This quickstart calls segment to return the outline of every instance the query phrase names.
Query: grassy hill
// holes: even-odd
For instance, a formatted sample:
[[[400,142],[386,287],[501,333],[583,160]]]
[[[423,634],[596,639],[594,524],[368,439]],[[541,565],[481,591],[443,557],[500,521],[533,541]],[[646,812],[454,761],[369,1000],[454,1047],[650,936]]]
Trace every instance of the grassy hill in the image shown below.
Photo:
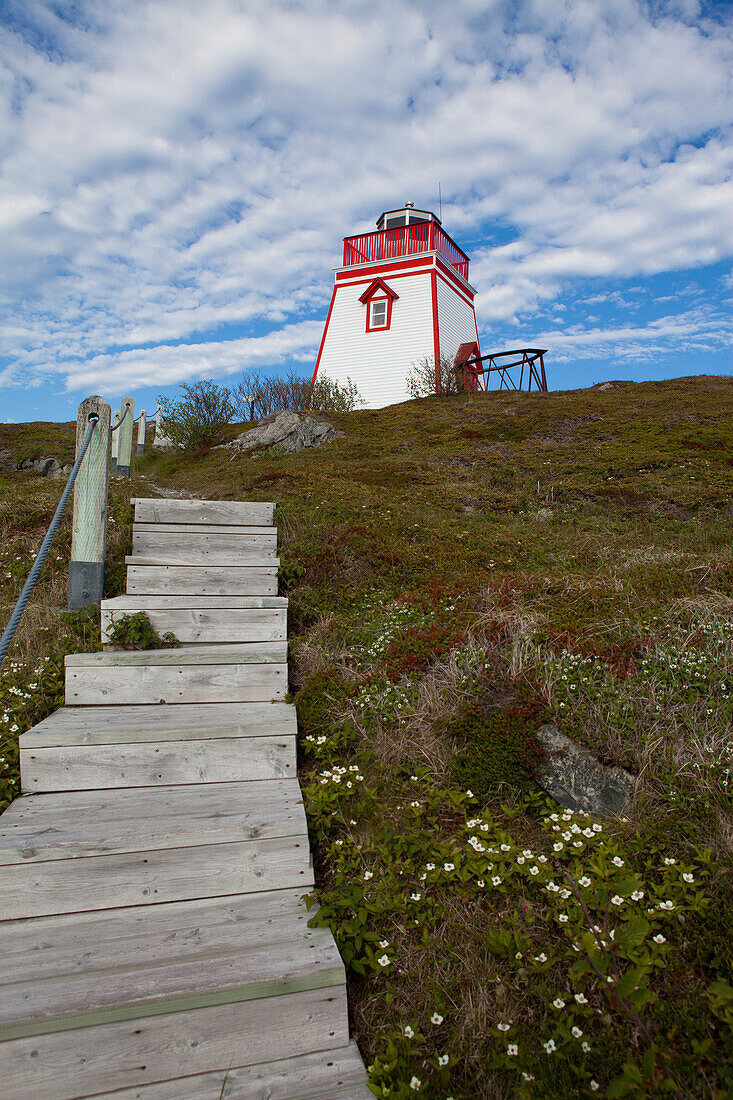
[[[733,657],[733,379],[697,378],[550,394],[498,394],[428,399],[335,417],[346,438],[300,455],[154,455],[138,460],[131,493],[152,496],[152,485],[209,497],[276,500],[283,591],[290,596],[291,688],[299,711],[301,774],[317,868],[319,918],[332,926],[349,972],[352,1025],[378,1095],[443,1097],[722,1096],[733,1095],[730,878]],[[55,562],[20,640],[12,682],[0,680],[0,731],[4,726],[5,797],[17,792],[14,737],[58,698],[39,679],[64,651],[96,644],[93,615],[62,616],[64,560]],[[565,813],[536,787],[537,728],[548,719],[607,763],[623,765],[639,778],[628,820],[598,822]],[[59,486],[6,470],[0,479],[0,596],[4,621],[20,586],[31,545],[41,537]],[[121,482],[117,482],[109,591],[119,590],[130,514]],[[0,427],[0,450],[28,453],[45,437],[38,425]]]

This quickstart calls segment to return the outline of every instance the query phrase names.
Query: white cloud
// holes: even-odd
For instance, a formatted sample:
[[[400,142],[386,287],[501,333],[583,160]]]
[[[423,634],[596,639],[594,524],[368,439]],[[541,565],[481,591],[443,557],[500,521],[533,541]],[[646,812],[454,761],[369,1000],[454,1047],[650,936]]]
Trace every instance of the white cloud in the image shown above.
[[[118,389],[144,383],[154,363],[169,382],[203,373],[224,375],[237,354],[261,356],[310,353],[323,320],[342,235],[368,228],[381,210],[408,197],[432,205],[441,180],[446,228],[460,240],[491,240],[497,226],[515,233],[514,243],[475,247],[472,271],[480,320],[527,317],[585,277],[617,278],[699,267],[733,255],[733,35],[724,11],[717,22],[690,0],[645,5],[634,0],[454,0],[355,0],[346,7],[329,0],[209,0],[86,0],[77,5],[76,26],[40,0],[18,2],[0,35],[0,224],[3,228],[0,299],[9,317],[1,345],[15,380],[60,372],[74,389],[92,384],[101,369],[116,376]],[[250,335],[223,340],[228,326]]]

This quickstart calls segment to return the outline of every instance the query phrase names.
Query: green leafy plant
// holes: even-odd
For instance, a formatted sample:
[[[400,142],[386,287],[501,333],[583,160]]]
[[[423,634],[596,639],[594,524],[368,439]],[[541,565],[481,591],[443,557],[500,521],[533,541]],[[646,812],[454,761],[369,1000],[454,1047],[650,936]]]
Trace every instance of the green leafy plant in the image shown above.
[[[234,420],[235,410],[230,391],[217,385],[211,380],[204,380],[191,384],[182,384],[181,396],[177,398],[158,396],[158,402],[161,408],[161,430],[172,442],[186,451],[201,452],[221,441],[225,427]]]
[[[108,636],[109,644],[125,650],[143,650],[157,648],[178,648],[181,644],[172,632],[165,632],[162,636],[156,632],[146,612],[137,612],[129,615],[122,615],[114,620],[108,630]]]

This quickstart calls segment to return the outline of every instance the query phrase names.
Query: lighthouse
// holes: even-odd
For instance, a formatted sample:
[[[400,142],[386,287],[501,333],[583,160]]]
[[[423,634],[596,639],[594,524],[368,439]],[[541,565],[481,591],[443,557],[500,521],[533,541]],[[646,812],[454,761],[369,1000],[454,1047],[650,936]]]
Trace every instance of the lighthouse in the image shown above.
[[[336,268],[333,292],[312,380],[327,378],[343,385],[351,379],[368,408],[379,408],[408,399],[407,378],[413,365],[427,359],[432,365],[443,357],[453,361],[460,349],[460,360],[480,353],[474,305],[475,290],[469,282],[469,258],[442,227],[441,220],[431,211],[417,209],[408,201],[401,208],[380,214],[376,231],[344,238],[342,266]]]

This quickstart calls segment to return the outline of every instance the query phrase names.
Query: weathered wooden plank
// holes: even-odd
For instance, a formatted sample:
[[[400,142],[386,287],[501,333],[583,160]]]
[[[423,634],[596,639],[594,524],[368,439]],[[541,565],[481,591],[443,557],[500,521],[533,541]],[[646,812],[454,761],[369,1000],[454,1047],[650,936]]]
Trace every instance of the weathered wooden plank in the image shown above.
[[[180,535],[229,535],[233,537],[254,537],[265,536],[271,539],[277,539],[277,527],[270,525],[257,526],[228,524],[224,525],[212,524],[166,523],[145,523],[133,522],[133,538],[138,534],[150,534],[155,533],[165,535],[171,534]]]
[[[181,522],[190,524],[245,525],[264,526],[272,523],[275,503],[198,500],[183,500],[160,498],[136,498],[134,502],[135,506],[135,521],[151,523],[172,523]]]
[[[24,793],[171,784],[183,784],[273,779],[295,774],[295,739],[261,736],[250,738],[233,737],[183,742],[149,742],[141,744],[99,745],[21,749],[21,774]]]
[[[245,551],[226,554],[203,554],[189,553],[184,547],[179,551],[170,551],[152,552],[146,555],[134,553],[125,557],[125,565],[148,567],[168,566],[183,568],[207,566],[213,568],[249,568],[253,569],[272,568],[279,568],[280,561],[273,551]]]
[[[276,838],[269,840],[197,846],[184,848],[39,862],[23,866],[14,865],[3,868],[3,890],[0,896],[0,919],[4,920],[132,905],[148,905],[162,902],[300,886],[305,890],[313,886],[312,871],[308,864],[308,838]]]
[[[152,711],[149,705],[134,705],[113,709],[106,707],[62,707],[20,737],[21,750],[44,747],[178,741],[249,737],[293,737],[297,732],[296,712],[292,704],[263,702],[237,703],[180,704],[173,707],[157,706]]]
[[[66,668],[66,698],[69,704],[84,705],[151,703],[181,703],[214,702],[223,699],[238,702],[264,701],[284,698],[287,692],[287,664],[215,664],[196,666],[182,664],[166,666]]]
[[[211,609],[175,609],[159,610],[136,608],[145,612],[155,630],[160,634],[172,632],[181,643],[217,643],[251,641],[268,641],[285,640],[287,632],[287,613],[286,608],[236,609],[222,607]],[[109,632],[113,624],[124,616],[136,613],[130,609],[117,611],[101,608],[101,638],[103,645],[109,642]],[[146,597],[140,597],[138,601],[143,602]]]
[[[213,595],[179,594],[157,595],[152,593],[144,595],[126,595],[102,601],[102,608],[117,610],[211,609],[259,609],[288,608],[288,597],[252,595],[243,596],[229,595]]]
[[[183,958],[166,956],[165,951],[157,957],[125,961],[123,942],[106,968],[19,981],[0,998],[0,1041],[99,1024],[209,1006],[283,995],[302,990],[335,986],[345,981],[343,965],[329,930],[312,930],[310,935],[241,947],[231,943],[223,950],[215,945]]]
[[[186,1076],[220,1070],[223,1078],[232,1066],[258,1063],[312,1052],[314,1047],[323,1051],[345,1047],[348,1041],[346,997],[343,985],[275,997],[84,1028],[0,1043],[0,1077],[9,1096],[30,1100],[63,1100],[168,1079],[176,1075]]]
[[[149,962],[158,957],[172,958],[234,944],[245,948],[249,945],[303,937],[307,930],[307,923],[315,910],[307,910],[300,890],[276,890],[229,897],[165,903],[150,907],[130,907],[104,911],[34,917],[0,923],[3,951],[0,955],[0,980],[3,984],[40,978],[57,973],[77,973],[89,969],[105,969],[121,950]]]
[[[110,433],[110,406],[101,397],[93,396],[83,401],[78,410],[76,441],[77,456],[87,432],[91,415],[98,418],[84,459],[78,472],[74,487],[71,559],[69,568],[68,605],[70,609],[79,609],[100,601],[103,593],[106,542]]]
[[[287,643],[283,641],[277,642],[246,642],[234,644],[220,644],[144,650],[109,650],[101,652],[68,654],[65,658],[65,667],[70,668],[95,668],[205,665],[252,664],[280,664],[287,660]]]
[[[157,818],[178,815],[185,819],[195,811],[202,814],[236,812],[250,804],[265,807],[283,800],[297,806],[302,805],[302,796],[298,780],[294,778],[233,783],[178,785],[163,785],[152,791],[148,788],[130,788],[123,793],[103,789],[24,796],[14,800],[0,819],[2,830],[17,830],[27,826],[40,829],[45,825],[54,827],[63,822],[72,822],[87,819],[104,819],[112,828],[115,822],[138,818],[151,821]]]
[[[187,815],[176,812],[145,817],[146,801],[137,799],[143,808],[139,816],[130,817],[125,792],[117,792],[118,797],[125,805],[112,820],[98,813],[86,814],[80,809],[77,817],[60,818],[49,808],[40,820],[38,813],[33,820],[19,820],[17,814],[0,820],[0,866],[25,865],[53,860],[75,860],[95,856],[203,845],[223,844],[274,837],[302,837],[308,832],[302,807],[293,799],[266,793],[263,799],[260,787],[251,795],[242,796],[240,787],[237,804],[202,807],[195,788],[189,788],[191,812]]]
[[[222,528],[223,533],[206,531],[198,533],[195,528],[185,532],[175,529],[160,531],[157,525],[151,525],[143,531],[133,528],[132,546],[134,552],[149,555],[166,550],[177,550],[183,548],[190,551],[205,552],[219,551],[229,554],[236,554],[246,551],[267,551],[276,550],[277,544],[276,529],[270,529],[267,534],[240,533],[237,529]]]
[[[235,1067],[222,1071],[176,1079],[99,1095],[94,1100],[201,1100],[205,1097],[215,1100],[304,1100],[369,1100],[372,1096],[367,1087],[364,1065],[356,1044],[352,1041],[347,1047],[246,1067]]]
[[[264,596],[277,594],[277,569],[273,567],[223,566],[143,566],[127,565],[127,594],[147,593],[159,595],[172,594],[205,596],[238,595],[259,595]]]

